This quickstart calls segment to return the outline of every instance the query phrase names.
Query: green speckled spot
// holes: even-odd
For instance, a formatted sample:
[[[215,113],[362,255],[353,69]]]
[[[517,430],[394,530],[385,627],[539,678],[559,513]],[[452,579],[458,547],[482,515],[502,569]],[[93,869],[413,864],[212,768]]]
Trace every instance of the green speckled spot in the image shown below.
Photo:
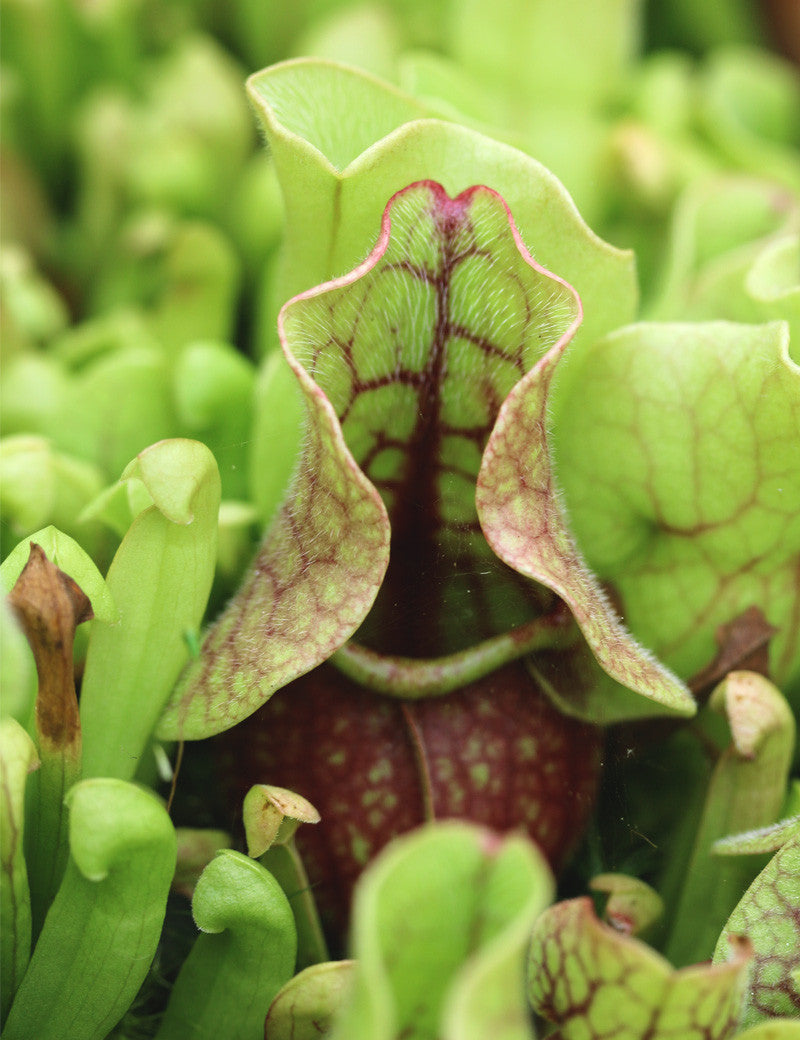
[[[353,858],[361,865],[366,865],[369,858],[370,850],[370,844],[364,837],[358,834],[354,834],[351,838],[351,850]]]

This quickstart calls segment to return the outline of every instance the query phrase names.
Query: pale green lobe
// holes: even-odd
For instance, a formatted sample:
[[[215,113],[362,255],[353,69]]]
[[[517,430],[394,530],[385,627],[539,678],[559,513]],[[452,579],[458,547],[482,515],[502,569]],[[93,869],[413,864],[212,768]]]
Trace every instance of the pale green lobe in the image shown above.
[[[412,636],[416,625],[438,651],[457,650],[530,619],[536,592],[500,567],[478,529],[473,493],[482,449],[503,397],[552,342],[573,332],[581,313],[573,290],[532,261],[502,199],[488,188],[473,188],[452,200],[438,184],[422,182],[399,193],[388,205],[380,238],[369,257],[350,274],[296,297],[284,307],[279,321],[284,350],[307,403],[306,441],[294,484],[242,589],[205,640],[200,659],[189,667],[160,725],[162,735],[203,736],[231,725],[252,712],[278,688],[323,661],[341,646],[363,620],[379,591],[389,559],[389,526],[410,549],[398,554],[378,610],[397,629],[390,612],[401,602],[400,620],[417,655],[425,650]],[[425,617],[416,600],[421,590],[434,598],[433,617]],[[418,587],[406,575],[428,559],[428,573]]]
[[[278,883],[260,864],[233,850],[222,850],[207,866],[197,883],[192,902],[192,913],[200,933],[176,981],[156,1040],[182,1040],[189,1035],[200,1040],[214,1040],[223,1036],[232,1040],[254,1040],[263,1036],[265,1016],[274,997],[291,976],[295,962],[296,939],[291,909]]]
[[[785,698],[768,680],[752,672],[731,672],[714,691],[700,721],[706,725],[717,712],[724,717],[730,730],[730,741],[717,760],[709,782],[693,848],[684,865],[681,894],[673,908],[672,929],[664,950],[667,957],[678,966],[711,954],[720,931],[743,889],[750,883],[759,865],[746,859],[726,860],[724,871],[713,853],[714,843],[722,837],[775,823],[781,812],[794,750],[795,720]]]
[[[611,873],[594,876],[591,880],[590,887],[593,891],[608,894],[603,917],[618,931],[633,935],[643,932],[663,914],[663,901],[657,892],[645,882],[635,877],[621,874]]]
[[[484,534],[495,553],[513,569],[553,589],[567,603],[595,657],[606,673],[627,689],[646,695],[662,711],[691,715],[695,709],[693,699],[681,682],[632,639],[588,568],[573,537],[553,470],[550,421],[551,387],[555,369],[567,346],[567,338],[560,340],[515,387],[503,405],[484,455],[475,498]],[[610,716],[615,709],[609,704],[607,711]],[[622,710],[629,711],[627,699]]]
[[[95,619],[111,624],[118,620],[118,611],[109,588],[94,562],[82,547],[73,538],[51,525],[35,532],[20,542],[9,554],[0,567],[0,581],[5,592],[11,590],[29,559],[31,542],[39,545],[48,559],[57,567],[75,581],[90,600]]]
[[[308,967],[288,981],[273,1000],[266,1018],[264,1040],[316,1040],[331,1029],[334,1017],[344,1003],[351,985],[355,962],[351,960],[326,962]]]
[[[514,148],[458,125],[426,117],[432,114],[420,102],[372,76],[329,61],[300,59],[281,63],[251,77],[247,86],[273,157],[283,197],[286,219],[284,244],[274,284],[275,313],[286,298],[335,277],[359,263],[372,246],[387,199],[408,184],[423,179],[437,180],[452,196],[475,184],[488,184],[506,199],[524,240],[538,262],[573,284],[584,302],[586,318],[577,338],[589,340],[633,319],[638,299],[632,254],[616,250],[596,237],[584,222],[562,184],[538,162]],[[274,367],[257,415],[260,442],[295,443],[283,439],[288,428],[297,427],[302,408],[288,367]],[[291,474],[291,451],[287,460],[268,477],[274,500],[258,495],[264,515],[271,515]]]
[[[121,614],[118,624],[94,626],[89,643],[81,697],[85,775],[132,777],[172,686],[188,656],[186,634],[198,630],[214,576],[220,496],[219,472],[210,450],[198,442],[178,439],[159,442],[142,452],[124,471],[122,481],[132,479],[146,488],[152,503],[135,517],[112,562],[106,580]]]
[[[319,823],[320,814],[308,800],[292,791],[272,785],[257,784],[250,788],[243,802],[243,819],[249,857],[258,858],[276,842],[283,844],[292,839],[296,827],[301,823]],[[287,828],[286,823],[295,825]]]
[[[450,822],[426,826],[392,843],[368,869],[356,888],[351,941],[356,962],[351,993],[331,1032],[331,1040],[387,1040],[401,1035],[409,1040],[431,1040],[443,1036],[457,1040],[493,1036],[507,1040],[527,1040],[532,1036],[524,1000],[522,970],[523,951],[533,921],[547,904],[552,894],[552,879],[541,855],[529,842],[517,837],[503,838],[468,824]]]
[[[129,1007],[148,970],[161,933],[168,891],[175,867],[176,837],[166,812],[155,797],[143,789],[116,779],[93,779],[79,782],[68,794],[70,857],[62,884],[49,911],[27,971],[12,1006],[3,1035],[8,1040],[103,1040]]]
[[[720,962],[729,955],[731,936],[742,934],[747,935],[755,951],[753,970],[748,989],[743,1025],[752,1025],[774,1016],[800,1017],[800,980],[797,973],[800,944],[800,835],[795,822],[792,836],[784,843],[752,883],[729,918],[714,951],[714,962]]]
[[[717,965],[699,964],[676,971],[665,959],[645,944],[598,921],[590,898],[579,898],[555,904],[539,917],[535,925],[528,960],[528,992],[534,1011],[559,1027],[554,1036],[561,1040],[592,1040],[613,1036],[615,1040],[641,1040],[645,1035],[653,1040],[727,1040],[738,1021],[752,953],[748,942],[737,942],[729,960]]]
[[[0,722],[0,908],[3,922],[3,941],[0,949],[0,1026],[5,1021],[10,1005],[28,965],[31,951],[32,928],[30,896],[23,845],[25,787],[28,774],[39,765],[36,750],[32,740],[15,719],[9,718]]]
[[[553,402],[554,456],[573,531],[593,571],[612,586],[629,630],[680,676],[689,678],[710,662],[716,653],[715,632],[756,604],[778,632],[770,644],[770,672],[781,687],[800,674],[800,627],[798,620],[800,557],[800,470],[796,464],[800,435],[800,371],[787,355],[787,328],[781,323],[753,326],[716,322],[704,324],[640,324],[623,328],[574,355],[567,364]]]

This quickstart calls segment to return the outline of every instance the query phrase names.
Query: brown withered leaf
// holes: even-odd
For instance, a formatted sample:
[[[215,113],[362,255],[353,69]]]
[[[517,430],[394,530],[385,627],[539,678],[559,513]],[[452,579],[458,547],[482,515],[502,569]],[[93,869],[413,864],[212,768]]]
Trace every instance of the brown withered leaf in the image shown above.
[[[89,599],[75,581],[51,562],[38,544],[32,542],[28,561],[9,595],[9,601],[21,624],[32,649],[37,669],[39,686],[36,704],[36,722],[39,741],[50,748],[63,750],[80,742],[80,726],[73,668],[73,645],[77,625],[94,617]]]
[[[747,670],[769,677],[768,653],[770,640],[778,631],[768,621],[759,607],[752,605],[727,624],[720,626],[714,634],[719,650],[710,663],[694,675],[688,682],[689,689],[702,700],[730,671]]]

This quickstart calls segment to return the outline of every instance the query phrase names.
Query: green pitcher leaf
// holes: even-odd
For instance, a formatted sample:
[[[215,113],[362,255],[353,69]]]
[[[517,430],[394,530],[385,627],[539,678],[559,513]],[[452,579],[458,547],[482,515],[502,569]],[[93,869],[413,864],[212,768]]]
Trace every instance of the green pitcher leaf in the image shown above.
[[[690,1037],[702,1037],[706,1040],[728,1040],[738,1022],[752,954],[748,941],[740,940],[732,947],[730,959],[717,965],[700,964],[676,970],[649,946],[597,920],[590,898],[581,897],[556,904],[537,918],[528,960],[529,997],[536,1013],[559,1026],[553,1037],[559,1040],[593,1040],[614,1035],[615,1040],[640,1040],[644,1035],[656,1040],[685,1040]]]
[[[681,865],[682,889],[674,907],[671,933],[665,947],[666,956],[674,963],[680,965],[710,956],[720,930],[744,888],[750,883],[759,866],[746,859],[726,860],[724,872],[713,853],[714,843],[724,836],[774,823],[781,813],[794,749],[795,720],[785,698],[768,680],[751,672],[731,672],[713,693],[699,723],[714,724],[709,717],[721,713],[730,728],[730,743],[719,756],[711,776],[693,848],[686,862]]]
[[[210,450],[198,442],[178,439],[159,442],[142,452],[123,472],[122,481],[131,479],[144,485],[153,503],[135,517],[112,562],[106,580],[121,614],[117,625],[95,625],[89,643],[81,697],[85,775],[132,777],[171,687],[188,656],[185,634],[197,630],[203,615],[214,574],[221,478]]]
[[[427,826],[392,843],[364,874],[357,889],[353,913],[352,944],[356,963],[351,993],[331,1032],[331,1040],[386,1040],[401,1035],[409,1040],[432,1040],[443,1035],[456,1040],[493,1036],[507,1040],[527,1040],[532,1036],[523,994],[522,957],[532,923],[551,898],[552,881],[542,856],[530,843],[518,837],[503,838],[471,825],[452,822]]]
[[[542,592],[499,565],[478,529],[473,488],[484,446],[502,399],[554,340],[568,338],[580,318],[574,290],[538,266],[523,245],[503,200],[488,188],[473,188],[452,200],[437,183],[422,182],[400,193],[387,207],[382,234],[370,257],[350,274],[291,300],[280,314],[284,350],[307,401],[306,445],[293,487],[244,586],[205,641],[199,660],[191,665],[161,722],[161,734],[196,738],[227,727],[252,712],[278,688],[326,659],[353,633],[379,595],[362,638],[379,650],[416,656],[456,651],[529,620],[549,604]]]
[[[343,960],[312,965],[296,975],[284,985],[273,1001],[266,1018],[264,1040],[316,1040],[330,1030],[334,1017],[343,1005],[352,982],[355,961]]]
[[[61,887],[50,909],[26,973],[11,1008],[4,1032],[5,1040],[103,1040],[127,1010],[149,969],[161,932],[168,893],[175,866],[175,835],[168,816],[156,798],[144,789],[116,779],[96,779],[79,782],[68,795],[70,857]]]
[[[0,722],[0,835],[0,910],[2,914],[4,938],[0,951],[0,1026],[4,1023],[14,996],[27,968],[31,952],[32,926],[30,894],[23,847],[25,790],[28,774],[38,766],[35,744],[18,722],[10,717]]]
[[[732,935],[745,934],[752,943],[755,954],[752,974],[748,988],[743,1025],[754,1025],[764,1019],[783,1015],[800,1019],[800,979],[798,975],[798,951],[800,947],[800,836],[795,823],[792,836],[785,842],[750,886],[728,920],[714,951],[714,963],[724,961],[729,955]]]
[[[385,82],[342,65],[311,58],[280,63],[250,77],[248,89],[273,155],[286,207],[285,253],[279,277],[281,301],[358,264],[371,248],[387,199],[412,181],[425,179],[441,181],[452,195],[480,182],[491,186],[506,200],[525,243],[539,262],[574,285],[583,301],[585,320],[577,338],[589,340],[633,318],[637,292],[631,254],[614,249],[588,229],[560,181],[530,156],[466,128],[431,118],[423,105]],[[358,110],[360,120],[350,118]]]
[[[193,917],[202,934],[198,937],[177,978],[156,1040],[182,1040],[189,1035],[200,1040],[215,1040],[223,1036],[232,1040],[260,1040],[264,1034],[264,1021],[273,998],[290,977],[295,963],[296,943],[292,913],[283,892],[272,876],[259,864],[233,850],[222,850],[208,865],[198,881],[192,901]]]
[[[243,817],[249,857],[257,858],[265,853],[274,843],[285,844],[290,841],[300,823],[319,823],[320,814],[309,801],[292,791],[272,785],[259,784],[252,787],[245,797],[243,805]]]
[[[646,930],[663,912],[663,901],[657,892],[646,883],[637,878],[620,874],[602,874],[592,878],[590,886],[593,891],[608,894],[603,918],[619,932],[635,935]]]
[[[584,304],[585,319],[576,340],[590,340],[634,318],[638,296],[632,254],[613,249],[587,228],[562,184],[540,163],[516,149],[462,126],[426,117],[433,114],[419,102],[374,77],[332,62],[302,59],[278,64],[252,76],[247,88],[264,129],[283,193],[286,221],[283,249],[273,285],[274,317],[285,299],[355,267],[371,249],[387,199],[410,183],[423,179],[437,180],[453,195],[475,184],[488,184],[506,199],[524,241],[539,263],[560,275],[576,288]],[[299,425],[302,408],[289,368],[280,365],[271,374],[268,403],[263,412],[261,439],[284,438],[287,426]],[[280,470],[269,477],[280,490],[286,486],[295,455],[288,450]]]
[[[640,324],[623,328],[571,357],[553,402],[554,449],[557,473],[569,512],[571,526],[591,568],[608,586],[629,630],[680,676],[688,679],[715,658],[715,632],[755,605],[777,631],[770,643],[770,673],[781,687],[800,674],[797,561],[800,544],[800,481],[796,462],[800,435],[800,370],[787,355],[787,329],[782,323],[754,326],[718,322],[703,324]]]

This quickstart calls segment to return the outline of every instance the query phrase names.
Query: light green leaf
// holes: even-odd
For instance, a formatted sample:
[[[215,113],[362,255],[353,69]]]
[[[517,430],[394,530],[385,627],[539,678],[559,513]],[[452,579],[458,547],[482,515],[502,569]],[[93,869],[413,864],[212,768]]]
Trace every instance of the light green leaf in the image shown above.
[[[251,77],[247,88],[266,135],[283,195],[286,218],[284,246],[274,284],[274,311],[266,326],[274,328],[278,308],[288,297],[332,278],[358,264],[372,247],[387,200],[406,185],[421,179],[438,180],[452,196],[476,184],[487,184],[505,198],[525,243],[538,262],[573,284],[583,301],[586,319],[575,341],[590,340],[634,318],[638,302],[632,254],[618,251],[596,237],[582,220],[565,189],[545,167],[522,152],[466,128],[427,117],[432,113],[416,100],[365,73],[330,62],[300,59],[279,64]],[[270,478],[275,483],[289,478],[294,455],[285,431],[301,424],[302,406],[288,366],[275,365],[261,413],[259,440],[284,444],[287,453],[281,469]]]
[[[28,774],[39,765],[34,743],[22,727],[11,717],[0,722],[0,836],[0,911],[3,921],[3,940],[0,952],[0,1027],[4,1023],[12,1001],[27,968],[31,950],[32,928],[30,896],[23,845],[25,788]]]
[[[781,813],[794,748],[795,720],[785,699],[775,687],[760,675],[748,672],[731,672],[712,694],[708,707],[699,721],[708,723],[708,714],[721,713],[730,728],[730,742],[717,761],[710,780],[691,856],[681,867],[682,891],[672,910],[672,928],[664,953],[673,963],[680,965],[710,957],[720,929],[760,865],[746,859],[726,860],[724,872],[713,854],[714,843],[723,836],[774,823]]]
[[[3,487],[2,517],[16,537],[22,537],[47,525],[54,525],[72,536],[81,537],[81,529],[75,521],[84,506],[99,492],[103,484],[102,472],[91,463],[61,452],[46,438],[21,434],[4,438],[0,443],[0,477]]]
[[[282,985],[292,976],[296,951],[296,939],[291,909],[280,887],[261,865],[232,850],[222,850],[208,865],[198,881],[192,901],[193,918],[201,932],[178,975],[156,1040],[181,1040],[190,1035],[198,1040],[215,1040],[223,1036],[230,1040],[262,1040],[268,1007]]]
[[[81,716],[84,738],[84,774],[132,777],[171,687],[188,656],[185,634],[199,629],[214,574],[220,492],[219,474],[210,450],[197,442],[180,439],[160,442],[142,452],[123,473],[122,481],[132,478],[144,484],[154,504],[137,515],[112,561],[107,580],[122,618],[116,625],[95,625],[91,636],[82,687]]]
[[[139,787],[115,779],[94,779],[76,784],[68,798],[70,813],[69,835],[71,855],[61,887],[49,912],[26,973],[13,1004],[3,1033],[5,1040],[103,1040],[128,1008],[150,966],[161,932],[170,882],[175,868],[175,835],[167,814],[154,796]]]

